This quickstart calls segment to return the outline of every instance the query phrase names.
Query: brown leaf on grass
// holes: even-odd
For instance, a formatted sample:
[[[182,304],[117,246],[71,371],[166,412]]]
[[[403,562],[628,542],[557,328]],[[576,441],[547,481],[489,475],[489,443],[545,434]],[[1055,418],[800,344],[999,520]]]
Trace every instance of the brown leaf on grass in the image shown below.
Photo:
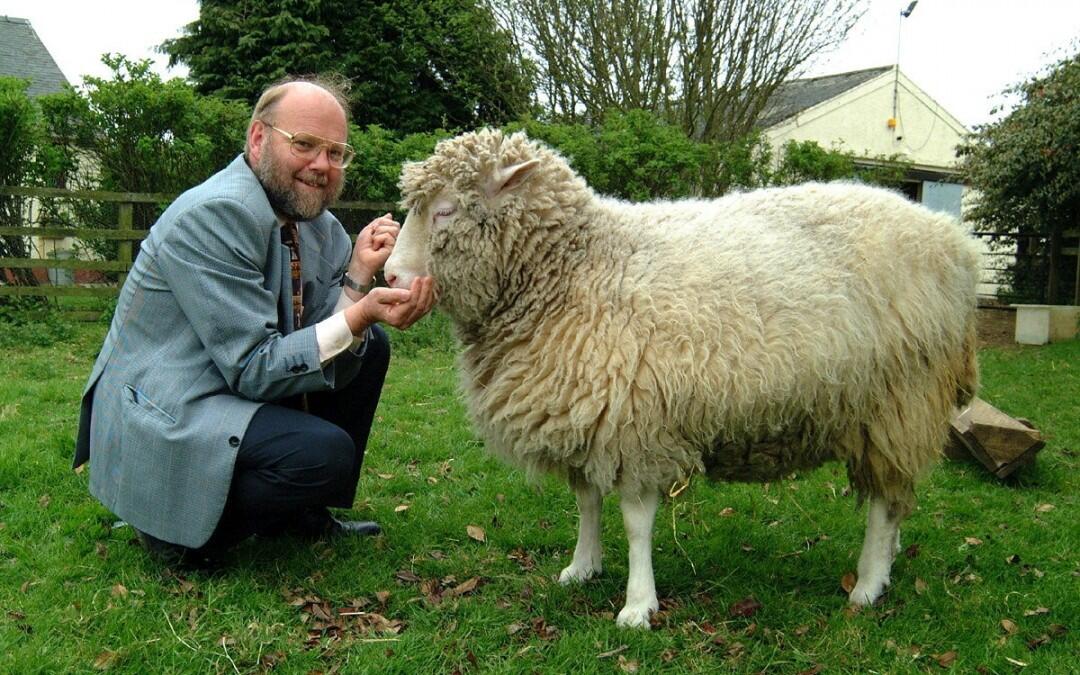
[[[389,480],[394,478],[394,474],[382,473],[377,473],[376,475],[380,478],[384,480]]]
[[[969,546],[978,546],[983,544],[983,541],[975,537],[965,537],[964,540],[965,544]]]
[[[483,528],[475,525],[467,525],[467,533],[470,538],[480,542],[486,542],[486,534]]]
[[[420,587],[420,591],[425,597],[428,603],[433,606],[437,605],[441,602],[443,595],[441,584],[435,579],[428,579],[421,582]]]
[[[1018,564],[1021,559],[1019,555],[1014,554],[1006,558],[1006,563],[1012,565]]]
[[[1049,503],[1037,504],[1034,510],[1039,513],[1045,513],[1053,510],[1056,508],[1055,505]]]
[[[531,620],[531,624],[534,634],[539,638],[543,640],[554,640],[558,635],[558,627],[547,624],[546,620],[542,617],[536,617]]]
[[[720,511],[719,515],[722,517],[730,517],[735,514],[735,510],[731,507],[726,507]]]
[[[1028,610],[1024,611],[1024,616],[1033,616],[1049,614],[1051,610],[1045,607],[1039,607],[1033,610]]]
[[[908,559],[914,559],[918,557],[920,552],[920,548],[918,544],[911,544],[905,549],[904,554]]]
[[[508,559],[515,561],[523,571],[532,571],[535,567],[535,563],[529,555],[524,549],[519,547],[511,551],[508,555]]]
[[[87,465],[86,462],[78,467],[74,470],[77,475],[81,475],[86,469]]]
[[[112,597],[126,597],[129,593],[128,589],[122,584],[118,583],[112,587],[111,592]]]
[[[799,672],[799,675],[817,675],[823,671],[824,667],[819,664],[815,664],[812,668],[805,670]]]
[[[749,596],[731,605],[729,609],[729,615],[735,617],[751,618],[763,607],[753,596]]]
[[[955,650],[951,650],[944,653],[933,655],[933,657],[941,668],[949,668],[954,663],[957,658],[958,654]]]
[[[102,542],[97,542],[95,546],[95,551],[97,556],[103,559],[107,558],[108,552],[108,548],[106,544]]]
[[[51,502],[51,498],[49,494],[43,494],[38,501],[39,507],[43,508],[47,508]]]
[[[844,574],[840,583],[841,587],[846,593],[850,594],[857,584],[857,577],[855,573],[849,572]]]
[[[96,657],[93,663],[93,668],[97,670],[107,670],[113,667],[119,659],[119,653],[109,650],[105,650]]]
[[[810,631],[811,627],[805,624],[801,625],[794,630],[794,635],[797,637],[802,637],[806,635]]]
[[[444,592],[444,597],[460,597],[472,593],[478,586],[481,580],[477,577],[474,577]]]
[[[400,570],[395,573],[395,578],[402,582],[409,583],[416,583],[422,580],[420,577],[414,573],[408,570]]]
[[[1016,623],[1008,619],[1003,619],[999,622],[1001,627],[1007,634],[1012,635],[1016,634],[1019,630]]]
[[[663,651],[660,656],[661,660],[665,663],[669,663],[677,657],[678,653],[677,651],[671,648],[668,648]]]
[[[377,602],[381,605],[385,606],[387,603],[391,595],[390,591],[382,590],[384,591],[377,591],[375,594]]]
[[[402,503],[395,507],[394,510],[395,513],[401,513],[409,509],[411,505],[406,503]]]
[[[920,595],[924,594],[928,589],[928,585],[925,581],[920,578],[916,577],[914,585],[917,594]]]
[[[515,635],[528,627],[524,624],[517,622],[509,624],[506,628],[507,635]]]
[[[620,655],[618,659],[619,668],[626,673],[634,673],[638,672],[640,665],[637,660],[627,660],[624,656]]]

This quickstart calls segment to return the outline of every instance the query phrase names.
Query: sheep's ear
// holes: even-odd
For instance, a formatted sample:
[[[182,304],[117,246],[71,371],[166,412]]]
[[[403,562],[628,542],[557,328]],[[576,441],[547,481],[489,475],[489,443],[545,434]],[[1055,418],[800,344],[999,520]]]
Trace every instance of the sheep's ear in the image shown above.
[[[525,182],[540,163],[540,159],[532,159],[527,161],[500,168],[496,170],[491,178],[486,191],[489,198],[493,198],[515,189]]]

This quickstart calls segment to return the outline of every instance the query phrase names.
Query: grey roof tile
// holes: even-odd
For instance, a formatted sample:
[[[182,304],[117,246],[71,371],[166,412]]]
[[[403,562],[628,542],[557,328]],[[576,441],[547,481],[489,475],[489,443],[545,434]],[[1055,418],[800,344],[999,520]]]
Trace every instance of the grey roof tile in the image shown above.
[[[34,96],[61,91],[68,82],[49,52],[26,19],[4,16],[0,16],[0,75],[12,76],[30,80],[29,95]]]
[[[865,82],[893,69],[892,65],[879,67],[825,76],[788,81],[780,85],[770,99],[759,119],[758,126],[762,128],[772,127],[803,111],[837,96]]]

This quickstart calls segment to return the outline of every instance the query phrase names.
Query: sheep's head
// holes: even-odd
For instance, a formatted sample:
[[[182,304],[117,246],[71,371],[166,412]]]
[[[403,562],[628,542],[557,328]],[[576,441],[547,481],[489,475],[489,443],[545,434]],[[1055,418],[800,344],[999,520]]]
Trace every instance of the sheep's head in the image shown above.
[[[518,133],[508,137],[497,130],[481,130],[441,142],[428,160],[405,164],[400,182],[407,217],[393,252],[385,266],[386,279],[392,286],[407,288],[417,276],[434,275],[440,304],[455,319],[468,325],[484,320],[497,305],[500,297],[508,291],[508,275],[512,275],[515,244],[521,232],[522,218],[532,197],[528,185],[547,155],[555,156]]]

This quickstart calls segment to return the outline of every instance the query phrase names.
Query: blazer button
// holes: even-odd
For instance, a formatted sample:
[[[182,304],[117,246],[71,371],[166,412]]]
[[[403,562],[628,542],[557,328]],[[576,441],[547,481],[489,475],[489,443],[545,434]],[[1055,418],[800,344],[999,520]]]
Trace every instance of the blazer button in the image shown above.
[[[230,446],[235,448],[239,446],[241,441],[237,436],[232,436],[227,440]]]

